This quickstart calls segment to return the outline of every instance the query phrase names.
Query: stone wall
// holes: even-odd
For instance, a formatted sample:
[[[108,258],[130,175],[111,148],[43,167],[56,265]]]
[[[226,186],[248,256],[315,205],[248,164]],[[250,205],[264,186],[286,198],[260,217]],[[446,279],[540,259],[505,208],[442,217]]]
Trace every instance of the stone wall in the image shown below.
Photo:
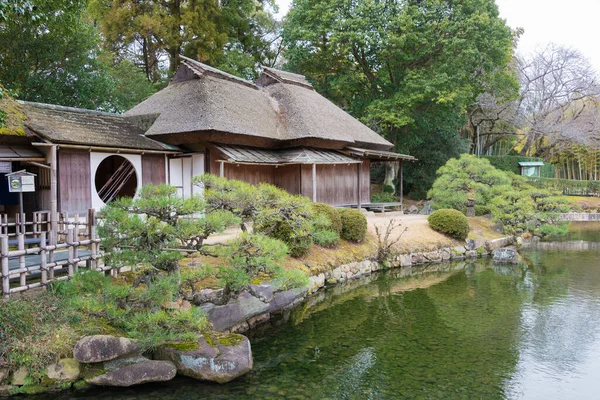
[[[249,290],[244,291],[235,297],[225,301],[223,290],[204,290],[194,299],[194,303],[198,305],[206,312],[208,319],[216,331],[242,333],[259,326],[267,322],[279,314],[296,306],[301,303],[308,297],[313,296],[322,288],[343,283],[378,272],[383,267],[374,260],[363,260],[342,265],[329,271],[310,277],[310,285],[306,288],[283,291],[277,290],[272,281],[250,286]],[[514,241],[514,237],[506,237],[488,241],[476,241],[467,239],[464,245],[451,248],[447,247],[432,251],[401,254],[394,256],[390,263],[393,268],[412,267],[410,266],[477,258],[491,255],[494,250],[512,245]]]

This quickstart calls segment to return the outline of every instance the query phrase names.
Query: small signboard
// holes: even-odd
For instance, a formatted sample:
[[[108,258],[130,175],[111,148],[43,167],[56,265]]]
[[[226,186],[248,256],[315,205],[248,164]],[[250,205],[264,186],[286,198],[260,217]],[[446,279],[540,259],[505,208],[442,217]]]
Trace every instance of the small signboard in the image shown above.
[[[35,174],[23,170],[7,174],[9,186],[9,192],[14,193],[31,192],[35,192]]]
[[[11,162],[7,162],[4,161],[0,162],[0,173],[11,173],[12,171],[12,164]]]

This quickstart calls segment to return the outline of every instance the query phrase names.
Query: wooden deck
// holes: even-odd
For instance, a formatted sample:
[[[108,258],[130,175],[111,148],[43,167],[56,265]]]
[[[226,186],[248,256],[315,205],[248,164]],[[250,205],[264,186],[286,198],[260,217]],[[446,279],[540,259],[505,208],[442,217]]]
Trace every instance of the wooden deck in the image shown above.
[[[361,207],[370,211],[378,211],[384,213],[386,212],[386,209],[394,209],[400,207],[401,210],[404,203],[400,202],[391,202],[387,203],[365,203],[361,204]],[[359,206],[356,204],[347,204],[343,205],[339,205],[335,207],[348,208],[356,208]]]

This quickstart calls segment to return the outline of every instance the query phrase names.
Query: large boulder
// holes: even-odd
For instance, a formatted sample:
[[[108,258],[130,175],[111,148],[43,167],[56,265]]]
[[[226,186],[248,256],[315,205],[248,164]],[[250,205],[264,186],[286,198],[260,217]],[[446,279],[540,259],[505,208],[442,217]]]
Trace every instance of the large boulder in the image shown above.
[[[113,360],[128,354],[134,353],[140,351],[139,347],[133,340],[126,338],[107,335],[95,335],[82,338],[75,346],[73,353],[76,360],[83,363],[95,363]]]
[[[18,369],[13,373],[11,384],[14,386],[21,386],[25,385],[27,376],[28,376],[28,372],[27,368],[23,367],[22,367]]]
[[[86,378],[86,382],[94,385],[103,386],[127,387],[152,382],[162,382],[171,380],[176,376],[177,370],[174,364],[169,361],[159,361],[146,359],[146,360],[121,367],[112,371]]]
[[[197,343],[174,343],[161,346],[154,356],[158,359],[171,361],[176,365],[178,374],[202,380],[223,383],[228,382],[251,371],[253,364],[250,342],[246,337],[238,334],[216,334],[200,337]]]
[[[80,373],[80,363],[76,360],[72,358],[58,360],[58,363],[52,364],[47,367],[46,370],[47,377],[50,379],[61,382],[73,382],[79,379]]]
[[[512,264],[517,264],[519,256],[515,247],[506,247],[504,248],[498,248],[493,250],[492,254],[494,263],[507,264],[507,263]]]

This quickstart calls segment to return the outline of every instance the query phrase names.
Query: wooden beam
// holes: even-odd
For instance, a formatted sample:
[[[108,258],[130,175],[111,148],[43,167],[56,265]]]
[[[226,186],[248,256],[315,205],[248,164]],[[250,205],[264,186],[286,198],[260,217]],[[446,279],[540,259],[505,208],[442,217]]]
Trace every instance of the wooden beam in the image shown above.
[[[220,161],[220,177],[224,177],[224,167],[225,163],[222,161]]]
[[[400,199],[400,203],[402,203],[401,208],[402,211],[403,209],[403,162],[401,159],[399,163],[400,163],[399,167],[400,169],[399,173],[399,177],[400,183],[399,181]]]
[[[50,244],[55,246],[57,237],[58,227],[57,197],[58,188],[57,190],[57,149],[56,145],[50,146],[50,169],[51,167],[50,176],[50,212],[51,230],[54,235],[50,234]]]
[[[317,202],[317,183],[316,168],[316,164],[313,163],[312,166],[312,186],[313,192],[312,196],[313,202]]]
[[[357,207],[360,211],[362,205],[361,200],[361,163],[360,163],[358,164],[357,165]]]

